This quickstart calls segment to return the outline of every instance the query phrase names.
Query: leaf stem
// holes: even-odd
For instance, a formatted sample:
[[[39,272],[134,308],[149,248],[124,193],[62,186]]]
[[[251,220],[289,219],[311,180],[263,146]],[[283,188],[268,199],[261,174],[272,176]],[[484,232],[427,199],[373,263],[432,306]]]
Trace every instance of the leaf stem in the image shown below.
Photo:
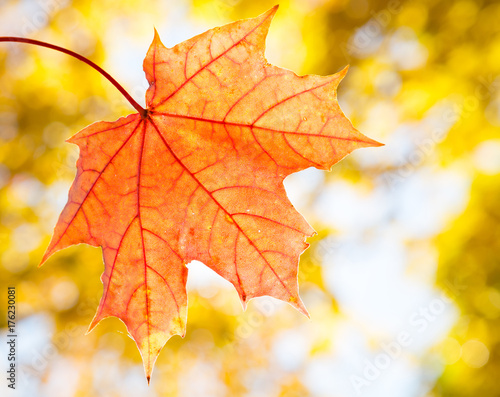
[[[15,42],[35,45],[55,50],[71,56],[85,63],[95,69],[116,87],[128,101],[139,113],[144,119],[147,115],[147,110],[140,106],[122,86],[108,73],[92,61],[81,55],[68,49],[41,41],[18,37],[4,37],[0,36],[0,42]]]

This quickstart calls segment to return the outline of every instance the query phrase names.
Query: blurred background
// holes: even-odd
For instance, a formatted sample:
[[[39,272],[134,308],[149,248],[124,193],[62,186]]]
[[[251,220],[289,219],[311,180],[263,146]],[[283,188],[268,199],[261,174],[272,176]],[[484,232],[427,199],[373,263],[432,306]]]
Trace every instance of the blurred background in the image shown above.
[[[6,336],[7,286],[15,286],[17,297],[18,368],[17,391],[10,391],[2,380],[2,395],[37,396],[242,396],[331,397],[370,396],[500,396],[500,205],[500,5],[499,1],[373,0],[283,0],[269,32],[266,55],[270,63],[304,74],[333,74],[349,64],[349,73],[339,88],[339,103],[358,130],[386,145],[381,148],[360,149],[327,172],[308,169],[284,181],[292,202],[318,232],[300,261],[300,287],[311,321],[286,304],[267,298],[254,299],[244,313],[233,287],[199,263],[190,263],[187,337],[173,337],[160,354],[149,389],[146,385],[140,355],[119,319],[106,319],[90,335],[85,334],[103,292],[99,277],[103,269],[101,250],[82,245],[56,253],[43,267],[37,269],[75,173],[77,147],[63,141],[95,120],[113,121],[134,111],[119,92],[93,69],[63,54],[22,44],[0,43],[0,327]],[[141,65],[156,28],[168,47],[217,25],[259,15],[274,5],[276,0],[207,0],[137,1],[3,0],[0,5],[0,34],[39,39],[74,50],[95,61],[117,79],[143,105],[147,84]],[[0,350],[2,374],[7,368],[8,344],[2,342]]]

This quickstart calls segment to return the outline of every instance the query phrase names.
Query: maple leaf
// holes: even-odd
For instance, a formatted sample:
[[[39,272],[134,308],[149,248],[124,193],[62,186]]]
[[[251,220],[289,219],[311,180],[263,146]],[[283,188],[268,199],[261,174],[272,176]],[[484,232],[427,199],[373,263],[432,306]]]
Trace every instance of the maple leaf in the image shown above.
[[[159,352],[171,335],[185,335],[187,299],[186,288],[187,264],[193,260],[201,261],[234,285],[244,306],[250,298],[268,295],[289,303],[307,316],[306,310],[298,294],[297,270],[299,256],[309,245],[304,241],[315,232],[288,200],[282,181],[287,175],[312,166],[326,170],[356,148],[381,145],[356,131],[343,114],[336,100],[336,89],[347,69],[331,76],[298,76],[292,72],[268,64],[264,56],[265,39],[277,6],[257,18],[239,21],[207,31],[170,49],[163,46],[157,33],[144,61],[144,69],[150,85],[146,95],[147,110],[112,122],[96,122],[67,140],[79,146],[80,152],[76,177],[42,263],[58,250],[81,242],[102,247],[105,267],[102,277],[104,292],[89,332],[104,318],[114,315],[122,320],[139,348],[148,380]]]

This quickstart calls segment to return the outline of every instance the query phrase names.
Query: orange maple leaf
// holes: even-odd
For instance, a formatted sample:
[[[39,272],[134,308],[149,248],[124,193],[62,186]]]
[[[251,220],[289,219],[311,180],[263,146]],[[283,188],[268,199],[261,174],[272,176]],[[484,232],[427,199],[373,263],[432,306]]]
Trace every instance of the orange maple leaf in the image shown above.
[[[292,72],[268,64],[264,56],[265,39],[277,6],[257,18],[240,21],[210,30],[170,49],[163,46],[157,33],[144,61],[144,69],[150,85],[146,95],[147,111],[130,115],[115,122],[96,122],[67,140],[80,148],[76,177],[42,263],[55,252],[73,244],[84,243],[102,247],[105,267],[102,277],[104,292],[89,331],[107,316],[116,316],[123,321],[141,352],[148,381],[159,352],[171,335],[185,335],[187,299],[186,291],[187,265],[192,259],[201,261],[234,285],[244,305],[251,298],[268,295],[289,303],[307,316],[306,310],[298,294],[297,269],[299,256],[308,246],[304,240],[315,232],[287,199],[282,180],[288,175],[311,166],[326,170],[356,148],[381,145],[356,131],[343,114],[336,100],[336,88],[347,70],[331,76],[297,76]]]

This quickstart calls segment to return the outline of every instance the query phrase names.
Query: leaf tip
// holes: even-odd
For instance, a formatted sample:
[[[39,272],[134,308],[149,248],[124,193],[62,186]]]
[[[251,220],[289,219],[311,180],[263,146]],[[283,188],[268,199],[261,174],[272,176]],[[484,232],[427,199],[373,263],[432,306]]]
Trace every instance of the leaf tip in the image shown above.
[[[365,142],[367,145],[365,146],[374,147],[378,147],[385,146],[385,144],[377,141],[370,138],[366,137]]]
[[[376,147],[385,146],[385,144],[379,142],[366,136],[353,127],[351,133],[355,136],[357,144],[357,146],[355,149],[366,147]]]
[[[268,18],[268,17],[272,19],[276,13],[279,7],[279,4],[277,4],[274,6],[265,13],[266,18]]]
[[[49,258],[54,252],[51,245],[49,245],[49,246],[45,252],[42,258],[40,263],[39,263],[37,267],[40,268]]]
[[[40,262],[37,267],[38,268],[42,267],[45,262],[48,258],[48,256],[47,258],[44,254],[44,256]]]
[[[349,69],[350,65],[346,65],[342,70],[337,73],[339,75],[340,79],[343,79],[347,73]]]
[[[162,43],[159,35],[158,32],[154,26],[154,33],[153,44],[158,45],[163,45],[163,43]]]
[[[100,308],[97,311],[97,312],[91,322],[85,334],[86,335],[90,334],[93,330],[100,322],[105,316],[104,317]]]
[[[288,301],[289,305],[290,304],[301,313],[307,317],[309,320],[310,318],[310,316],[304,304],[300,298],[300,297],[291,296]]]
[[[276,13],[279,7],[279,4],[277,4],[265,12],[260,15],[261,16],[256,17],[256,19],[259,19],[263,21],[269,19],[273,20],[272,19]]]

